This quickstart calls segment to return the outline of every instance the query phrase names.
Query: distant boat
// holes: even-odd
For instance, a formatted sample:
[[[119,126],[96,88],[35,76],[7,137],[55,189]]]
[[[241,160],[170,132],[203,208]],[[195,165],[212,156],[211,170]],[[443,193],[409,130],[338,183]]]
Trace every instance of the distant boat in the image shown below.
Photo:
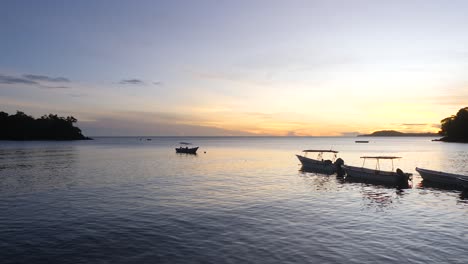
[[[424,181],[453,185],[457,185],[466,186],[464,185],[465,183],[468,188],[468,176],[457,174],[443,172],[425,169],[420,168],[416,167],[416,171],[420,174]]]
[[[400,168],[393,172],[393,160],[401,158],[402,157],[386,156],[365,156],[361,157],[364,161],[364,163],[366,159],[375,159],[377,162],[376,169],[372,169],[361,167],[350,166],[346,165],[342,165],[342,167],[346,173],[346,177],[353,179],[363,180],[367,181],[376,182],[387,184],[400,185],[408,185],[408,182],[411,178],[412,173],[404,173]],[[392,171],[384,171],[380,170],[379,160],[392,160]]]
[[[356,140],[355,143],[369,143],[369,141],[365,140]]]
[[[176,153],[194,154],[196,154],[197,151],[199,147],[190,148],[186,147],[179,147],[177,148],[176,149]]]
[[[328,174],[328,175],[336,173],[341,169],[340,165],[344,164],[343,160],[340,158],[337,159],[337,155],[338,151],[330,150],[303,150],[304,156],[300,155],[296,155],[301,163],[304,170],[319,173]],[[324,160],[323,157],[323,153],[333,153],[332,159]],[[306,157],[307,153],[317,153],[317,158],[313,159],[308,157]]]
[[[189,148],[188,146],[182,147],[184,146],[179,146],[181,147],[175,148],[177,154],[178,153],[193,154],[197,154],[196,153],[199,147],[197,147]],[[191,145],[191,143],[185,142],[181,142],[178,144],[183,145]]]

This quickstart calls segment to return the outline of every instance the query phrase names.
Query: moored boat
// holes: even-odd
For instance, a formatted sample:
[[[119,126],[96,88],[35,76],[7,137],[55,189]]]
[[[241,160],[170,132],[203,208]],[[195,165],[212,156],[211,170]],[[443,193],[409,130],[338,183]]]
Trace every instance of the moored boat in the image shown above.
[[[177,153],[192,154],[196,154],[197,151],[199,147],[197,147],[189,148],[187,145],[192,145],[190,144],[192,143],[183,142],[178,143],[181,145],[186,145],[186,146],[185,147],[181,146],[177,148],[175,148],[176,152]]]
[[[341,169],[341,165],[345,162],[340,158],[337,159],[337,155],[338,151],[330,150],[303,150],[304,155],[296,155],[302,165],[302,170],[330,175],[338,172],[339,173]],[[332,159],[328,159],[324,160],[323,157],[323,153],[332,153],[333,155]],[[306,157],[307,153],[317,153],[317,159]]]
[[[425,169],[420,168],[416,167],[416,171],[420,174],[424,181],[452,185],[457,185],[466,186],[464,185],[465,183],[468,188],[468,176],[457,174],[438,171]]]
[[[365,156],[361,157],[364,161],[363,166],[359,167],[346,165],[341,165],[344,170],[347,178],[375,182],[387,184],[400,185],[408,185],[408,182],[411,178],[412,173],[405,173],[400,169],[396,169],[396,171],[393,171],[393,160],[401,158],[402,157],[386,156]],[[392,160],[392,171],[386,171],[380,170],[380,160]],[[364,165],[366,159],[376,159],[377,163],[376,168],[374,169],[365,168]]]
[[[457,178],[457,179],[459,183],[463,188],[468,189],[468,179],[464,178]]]

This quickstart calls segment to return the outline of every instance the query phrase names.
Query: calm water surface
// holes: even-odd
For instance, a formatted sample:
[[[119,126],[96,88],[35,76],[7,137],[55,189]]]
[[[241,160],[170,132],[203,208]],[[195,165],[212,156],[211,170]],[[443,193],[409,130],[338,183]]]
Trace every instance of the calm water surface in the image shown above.
[[[368,138],[370,144],[355,144],[353,138],[154,138],[150,141],[133,138],[99,138],[93,141],[69,142],[0,142],[0,263],[401,263],[465,263],[468,250],[468,195],[461,191],[424,186],[415,170],[416,166],[468,175],[468,144],[433,142],[428,138]],[[295,155],[308,148],[336,149],[347,164],[361,166],[359,157],[365,155],[395,155],[405,157],[395,162],[395,166],[415,174],[412,188],[400,190],[384,186],[347,182],[337,177],[301,172]],[[174,148],[179,141],[190,141],[200,146],[197,156],[176,154]],[[367,160],[366,166],[375,166]]]

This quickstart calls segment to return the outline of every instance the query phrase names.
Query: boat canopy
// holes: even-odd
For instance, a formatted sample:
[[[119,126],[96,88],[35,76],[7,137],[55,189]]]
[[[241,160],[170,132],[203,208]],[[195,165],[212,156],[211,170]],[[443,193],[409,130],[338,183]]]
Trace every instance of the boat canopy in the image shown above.
[[[338,153],[338,151],[332,150],[303,150],[303,152],[323,152],[323,153],[327,152],[334,153]]]
[[[398,159],[403,157],[391,156],[363,156],[359,158],[368,159]]]
[[[392,166],[392,171],[394,170],[394,166],[393,161],[395,159],[399,159],[403,157],[391,156],[363,156],[359,158],[361,158],[363,159],[363,163],[362,167],[364,167],[364,166],[366,159],[376,159],[376,170],[380,170],[380,167],[379,160],[383,159],[386,160],[391,160]]]

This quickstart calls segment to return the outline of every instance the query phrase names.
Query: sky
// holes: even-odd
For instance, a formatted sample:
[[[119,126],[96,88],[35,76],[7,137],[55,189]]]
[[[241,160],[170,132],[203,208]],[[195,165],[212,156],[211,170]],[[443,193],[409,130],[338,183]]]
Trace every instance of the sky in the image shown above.
[[[70,0],[48,1],[0,0],[0,110],[13,114],[18,110],[37,117],[50,113],[66,116],[72,115],[79,120],[78,125],[87,136],[248,136],[253,135],[292,136],[342,136],[390,129],[405,132],[438,132],[441,119],[454,114],[461,108],[468,106],[468,1],[272,1],[203,1],[166,1]]]

